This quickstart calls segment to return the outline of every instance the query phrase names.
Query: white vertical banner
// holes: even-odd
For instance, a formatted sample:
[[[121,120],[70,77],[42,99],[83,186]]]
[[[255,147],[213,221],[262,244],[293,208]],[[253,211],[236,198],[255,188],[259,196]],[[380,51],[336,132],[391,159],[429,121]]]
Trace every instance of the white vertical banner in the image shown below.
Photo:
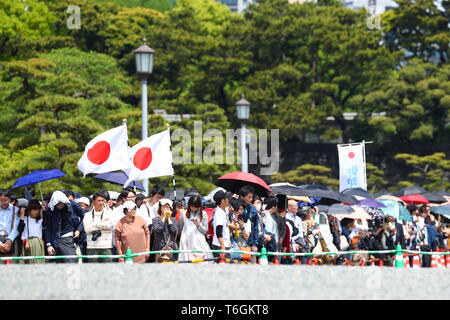
[[[337,145],[338,149],[339,158],[340,186],[339,190],[340,192],[348,188],[355,188],[359,187],[367,191],[366,171],[365,154],[365,143],[363,142],[361,143],[347,144]]]

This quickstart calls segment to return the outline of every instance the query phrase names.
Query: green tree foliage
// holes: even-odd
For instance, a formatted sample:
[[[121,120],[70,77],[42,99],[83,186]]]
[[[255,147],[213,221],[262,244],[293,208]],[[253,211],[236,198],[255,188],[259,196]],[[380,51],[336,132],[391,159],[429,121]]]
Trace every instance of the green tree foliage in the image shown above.
[[[404,162],[410,168],[409,181],[401,181],[399,184],[400,187],[411,185],[419,185],[429,191],[445,190],[450,188],[450,160],[446,159],[446,154],[439,152],[425,156],[421,156],[410,154],[397,154],[394,159]]]
[[[381,33],[366,29],[366,12],[350,10],[335,2],[321,4],[309,3],[288,5],[287,0],[261,0],[246,13],[244,22],[246,26],[242,43],[243,49],[252,52],[252,71],[245,82],[246,89],[249,98],[258,108],[259,112],[252,117],[251,123],[259,127],[280,127],[283,141],[300,130],[317,133],[332,138],[341,133],[345,142],[349,138],[347,121],[342,114],[352,108],[351,99],[378,81],[385,78],[395,63],[395,55],[380,44]],[[339,130],[330,127],[325,120],[328,115],[333,117]]]
[[[450,137],[450,71],[448,61],[448,1],[442,2],[443,11],[430,0],[398,0],[399,8],[385,13],[382,18],[383,31],[369,30],[366,25],[367,12],[347,9],[335,0],[289,4],[287,0],[260,0],[243,15],[231,13],[225,6],[213,0],[110,0],[29,0],[25,1],[5,0],[0,3],[0,106],[1,186],[8,186],[19,176],[36,169],[61,168],[68,173],[67,177],[46,183],[47,187],[79,188],[88,193],[104,185],[89,178],[83,179],[75,164],[87,141],[100,132],[118,125],[127,118],[131,146],[140,141],[141,133],[140,81],[136,75],[133,51],[147,38],[147,44],[155,50],[155,66],[148,85],[149,135],[165,130],[167,121],[152,112],[156,109],[164,109],[170,114],[191,114],[195,116],[171,124],[171,129],[185,128],[193,135],[194,121],[203,121],[203,129],[216,128],[223,134],[225,129],[238,127],[235,104],[242,94],[252,103],[249,128],[280,128],[282,158],[286,156],[285,142],[300,141],[309,133],[317,134],[322,141],[341,137],[345,140],[373,139],[375,144],[446,143]],[[239,169],[237,165],[177,164],[175,169],[178,186],[184,188],[193,186],[205,193],[214,188],[215,179],[223,173]],[[338,183],[329,168],[308,164],[274,177],[297,184],[318,183],[337,188]],[[396,184],[386,167],[367,164],[369,190],[374,191]],[[68,5],[78,5],[81,10],[81,30],[69,30],[66,25]],[[426,184],[438,184],[438,173],[427,173]],[[358,112],[357,121],[350,122],[344,118],[344,112]],[[171,177],[150,180],[170,186]],[[384,116],[370,117],[375,112],[384,112]],[[438,167],[444,170],[445,155]]]
[[[389,180],[386,178],[384,173],[380,168],[375,165],[371,163],[367,162],[366,165],[367,186],[367,190],[372,193],[375,193],[381,190],[382,190],[386,189],[389,184]]]
[[[339,184],[339,180],[332,177],[332,170],[326,166],[311,164],[304,164],[296,168],[296,169],[288,171],[284,173],[278,173],[272,176],[272,182],[287,182],[296,185],[313,184],[320,185],[324,185],[338,190]]]
[[[382,19],[385,30],[385,39],[387,47],[393,50],[402,50],[406,53],[405,58],[412,57],[419,57],[428,61],[435,61],[439,63],[445,63],[449,61],[449,54],[450,32],[448,27],[449,23],[449,1],[442,1],[438,2],[431,0],[396,0],[398,7],[384,13]]]
[[[167,11],[173,8],[176,4],[176,0],[97,0],[98,3],[102,3],[109,2],[118,4],[125,7],[138,7],[151,9],[163,12]]]
[[[450,70],[450,65],[445,65],[438,67],[430,63],[424,62],[418,59],[412,59],[410,63],[397,72],[396,77],[385,80],[380,90],[375,90],[369,93],[361,102],[366,110],[385,112],[386,116],[367,119],[369,126],[364,127],[366,139],[375,138],[379,141],[396,141],[400,143],[408,143],[408,141],[447,141],[450,136],[450,128],[447,123],[450,118],[450,84],[449,80]]]
[[[85,53],[75,49],[57,49],[50,53],[24,61],[9,62],[2,73],[1,85],[7,89],[7,93],[2,100],[1,112],[5,115],[2,119],[2,126],[10,129],[11,135],[2,136],[3,143],[8,143],[10,153],[21,152],[21,165],[19,166],[21,175],[37,169],[58,168],[69,174],[61,180],[70,186],[76,188],[81,174],[78,170],[76,164],[86,143],[95,135],[115,125],[107,117],[108,113],[123,110],[127,110],[128,106],[119,99],[129,91],[128,80],[112,58],[96,53]],[[4,165],[1,170],[8,170],[8,166]],[[10,178],[4,183],[10,183]]]
[[[52,37],[56,20],[55,14],[49,10],[45,2],[36,0],[19,1],[15,0],[1,0],[0,5],[0,60],[9,60],[18,59],[29,56],[30,51],[37,50],[41,50],[51,45],[56,46],[59,40]]]

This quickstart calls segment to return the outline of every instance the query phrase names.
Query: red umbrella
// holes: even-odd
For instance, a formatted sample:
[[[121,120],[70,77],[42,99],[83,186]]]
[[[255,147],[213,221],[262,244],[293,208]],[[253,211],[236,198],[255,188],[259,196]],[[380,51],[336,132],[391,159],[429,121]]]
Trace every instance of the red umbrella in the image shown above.
[[[429,202],[426,198],[419,194],[414,194],[410,195],[400,196],[398,198],[402,199],[402,200],[408,204],[428,204]]]
[[[271,191],[271,189],[262,179],[255,175],[251,173],[241,172],[233,172],[224,175],[218,178],[216,185],[221,187],[228,191],[238,194],[241,187],[248,185],[252,186],[255,190],[256,194],[262,197],[266,197]]]

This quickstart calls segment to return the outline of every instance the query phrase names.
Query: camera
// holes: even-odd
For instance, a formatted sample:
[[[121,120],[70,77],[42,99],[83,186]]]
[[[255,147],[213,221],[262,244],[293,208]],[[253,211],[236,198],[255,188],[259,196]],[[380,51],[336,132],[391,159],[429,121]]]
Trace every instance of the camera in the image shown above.
[[[97,230],[93,232],[92,235],[92,241],[96,241],[102,234],[100,230]]]
[[[1,229],[3,230],[0,230],[0,242],[5,243],[7,240],[8,234],[5,229]]]

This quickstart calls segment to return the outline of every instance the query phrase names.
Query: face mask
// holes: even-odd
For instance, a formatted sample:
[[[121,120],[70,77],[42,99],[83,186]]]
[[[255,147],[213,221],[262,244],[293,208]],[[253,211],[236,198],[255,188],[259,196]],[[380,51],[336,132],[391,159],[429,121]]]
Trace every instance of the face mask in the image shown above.
[[[258,204],[255,206],[257,211],[260,212],[262,208],[262,205],[260,204]]]

